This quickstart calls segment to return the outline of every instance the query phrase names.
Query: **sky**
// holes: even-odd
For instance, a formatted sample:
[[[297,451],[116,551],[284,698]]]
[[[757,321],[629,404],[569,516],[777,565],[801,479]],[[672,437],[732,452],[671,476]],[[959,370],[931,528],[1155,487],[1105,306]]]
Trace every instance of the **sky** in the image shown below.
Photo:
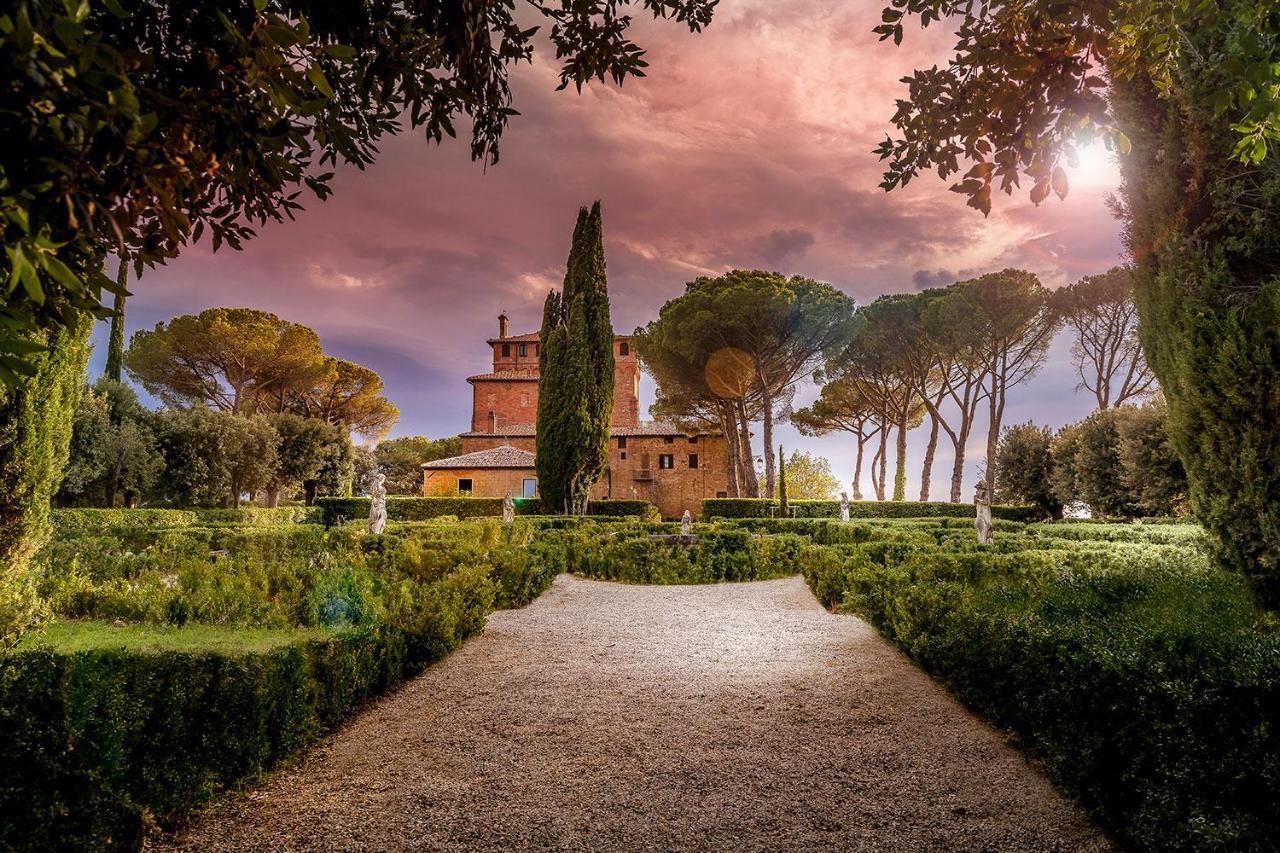
[[[942,27],[909,31],[902,46],[878,42],[879,0],[722,0],[710,28],[696,36],[674,23],[637,19],[633,36],[647,51],[648,75],[619,87],[601,84],[556,93],[557,68],[547,48],[511,75],[517,115],[504,136],[499,164],[485,168],[471,161],[465,138],[436,146],[411,132],[386,140],[373,168],[338,170],[332,199],[311,202],[295,221],[266,226],[242,251],[211,251],[207,239],[135,283],[127,311],[126,333],[218,305],[260,308],[316,329],[327,352],[377,369],[402,416],[392,435],[450,436],[468,428],[471,400],[465,376],[486,370],[500,311],[510,314],[514,333],[537,329],[546,292],[560,285],[577,208],[601,199],[613,323],[620,334],[646,323],[693,278],[737,268],[766,268],[831,282],[863,304],[884,293],[909,291],[1012,266],[1031,270],[1053,288],[1121,262],[1119,228],[1105,202],[1118,183],[1117,167],[1103,150],[1085,151],[1067,199],[1034,207],[1024,196],[1000,197],[986,219],[932,174],[888,195],[878,187],[882,167],[872,149],[892,130],[889,121],[910,69],[947,61],[948,37]],[[1035,379],[1011,391],[1006,421],[1061,425],[1088,415],[1093,397],[1079,390],[1064,335]],[[854,457],[849,436],[803,438],[788,424],[778,430],[779,442],[829,458],[840,481],[850,480]],[[907,495],[917,496],[924,436],[912,434]],[[932,495],[945,497],[951,462],[950,447],[938,448]],[[975,483],[983,437],[974,435],[966,483]],[[106,327],[95,330],[94,373],[105,358]],[[816,397],[816,386],[801,386],[796,406]],[[653,384],[645,378],[641,405],[652,400]]]

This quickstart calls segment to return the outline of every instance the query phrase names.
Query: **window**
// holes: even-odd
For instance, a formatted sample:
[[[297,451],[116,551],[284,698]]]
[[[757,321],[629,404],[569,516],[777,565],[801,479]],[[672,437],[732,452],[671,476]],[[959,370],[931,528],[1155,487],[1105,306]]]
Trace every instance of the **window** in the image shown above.
[[[699,459],[698,454],[692,452],[689,456],[689,469],[699,469]]]
[[[688,438],[688,444],[696,444],[698,441],[698,435],[693,435]]]
[[[473,482],[472,478],[459,478],[457,488],[459,493],[468,494],[473,491]]]
[[[716,496],[718,498],[726,498],[727,496],[727,492],[725,491],[717,491]]]
[[[521,343],[518,348],[520,357],[525,357],[528,353],[528,349],[527,344]]]
[[[627,436],[618,436],[618,447],[621,449],[627,447]]]
[[[626,358],[629,354],[629,343],[624,341],[620,343],[619,348],[619,355]]]
[[[501,355],[504,357],[510,357],[510,345],[505,343],[501,345]]]
[[[662,470],[669,470],[674,468],[674,454],[659,454],[659,468]]]
[[[669,444],[673,444],[674,442],[674,437],[670,436],[668,436],[664,438],[664,443]]]
[[[526,478],[522,480],[522,496],[525,498],[532,498],[536,496],[537,486],[537,482],[536,478]]]
[[[626,451],[622,451],[620,455],[620,459],[624,460],[628,457]]]

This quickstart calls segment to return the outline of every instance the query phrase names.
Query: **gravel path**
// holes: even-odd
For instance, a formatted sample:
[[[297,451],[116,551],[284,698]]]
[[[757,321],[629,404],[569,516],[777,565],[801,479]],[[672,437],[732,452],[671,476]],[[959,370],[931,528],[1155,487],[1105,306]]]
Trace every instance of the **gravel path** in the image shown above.
[[[1078,810],[1005,744],[858,618],[826,613],[799,579],[711,586],[645,587],[586,581],[562,575],[550,591],[524,610],[495,613],[483,634],[350,722],[294,768],[276,775],[257,791],[225,801],[168,845],[200,850],[607,849],[1107,850],[1112,847]]]

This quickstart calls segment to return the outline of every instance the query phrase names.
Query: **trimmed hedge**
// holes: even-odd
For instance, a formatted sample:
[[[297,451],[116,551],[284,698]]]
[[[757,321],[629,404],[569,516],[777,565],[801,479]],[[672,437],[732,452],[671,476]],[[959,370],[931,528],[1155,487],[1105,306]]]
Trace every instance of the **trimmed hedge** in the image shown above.
[[[66,655],[46,646],[11,654],[0,665],[0,764],[7,768],[0,778],[0,848],[10,850],[137,849],[153,824],[169,826],[218,790],[258,775],[338,724],[356,705],[401,679],[405,646],[398,632],[382,631],[291,643],[264,653],[236,655],[193,652],[140,653],[108,648]]]
[[[38,635],[0,660],[0,812],[0,849],[135,848],[153,822],[169,827],[218,790],[254,777],[339,723],[356,705],[436,660],[478,631],[493,608],[523,606],[545,590],[566,565],[565,547],[554,533],[542,540],[528,521],[507,525],[490,519],[446,525],[407,525],[399,535],[367,536],[352,529],[302,525],[223,528],[112,527],[110,532],[52,541],[35,564],[38,582],[56,616],[182,626],[167,631],[217,631],[233,639],[244,625],[298,631],[298,639],[264,651],[132,651],[109,640],[85,650],[61,646]],[[319,641],[311,637],[328,629],[337,633]]]
[[[56,536],[69,536],[131,528],[152,529],[203,526],[272,526],[311,522],[318,523],[322,516],[317,507],[288,506],[275,508],[260,507],[181,509],[140,508],[130,509],[81,508],[52,510],[52,519]]]
[[[101,532],[116,528],[176,528],[196,526],[199,522],[196,510],[156,509],[56,509],[51,512],[55,536],[73,536],[93,532]]]
[[[499,497],[438,497],[388,496],[387,501],[387,516],[389,521],[419,521],[451,516],[461,519],[501,516],[503,499]],[[370,511],[370,499],[366,497],[320,498],[317,502],[323,523],[329,526],[340,523],[367,519]],[[626,516],[650,517],[656,510],[650,502],[639,500],[602,500],[589,502],[588,511],[590,515],[617,517]],[[517,515],[544,515],[539,499],[519,498],[514,501]]]
[[[880,501],[850,501],[850,519],[901,518],[974,518],[976,510],[973,504],[940,502]],[[776,511],[779,506],[778,501],[750,498],[709,498],[702,501],[702,516],[703,520],[743,518],[769,518],[771,509]],[[800,518],[825,518],[838,519],[840,514],[840,501],[790,501],[790,505],[796,509],[796,516]],[[992,507],[993,518],[1024,523],[1041,520],[1047,516],[1038,507],[997,505]]]
[[[1214,568],[1197,548],[1090,541],[1047,540],[1015,534],[1018,551],[956,543],[932,546],[885,543],[805,549],[800,558],[808,583],[822,602],[857,611],[987,720],[1015,733],[1029,752],[1044,761],[1054,779],[1129,847],[1140,850],[1267,850],[1280,835],[1280,633],[1274,615],[1257,611],[1245,580]]]

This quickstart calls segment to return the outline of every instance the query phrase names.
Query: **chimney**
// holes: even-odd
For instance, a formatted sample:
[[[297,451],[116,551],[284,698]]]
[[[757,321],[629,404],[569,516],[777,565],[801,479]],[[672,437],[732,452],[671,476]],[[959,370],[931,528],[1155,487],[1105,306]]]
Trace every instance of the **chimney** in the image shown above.
[[[508,337],[509,326],[508,328],[509,318],[504,312],[498,316],[499,326],[499,337],[504,339]]]

